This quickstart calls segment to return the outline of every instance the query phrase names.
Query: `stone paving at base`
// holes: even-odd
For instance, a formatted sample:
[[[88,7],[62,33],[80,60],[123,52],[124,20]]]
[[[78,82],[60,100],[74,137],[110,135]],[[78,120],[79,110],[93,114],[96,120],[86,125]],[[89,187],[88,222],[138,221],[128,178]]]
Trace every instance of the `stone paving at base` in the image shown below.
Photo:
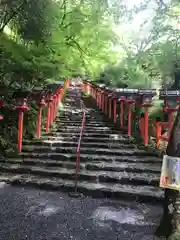
[[[94,199],[90,197],[86,197],[79,199],[69,197],[67,193],[45,191],[34,189],[13,186],[5,184],[1,184],[0,193],[0,240],[153,240],[158,239],[153,234],[160,220],[162,212],[162,208],[158,205],[154,206],[149,204],[141,204],[137,202],[124,202],[119,200],[101,199]]]

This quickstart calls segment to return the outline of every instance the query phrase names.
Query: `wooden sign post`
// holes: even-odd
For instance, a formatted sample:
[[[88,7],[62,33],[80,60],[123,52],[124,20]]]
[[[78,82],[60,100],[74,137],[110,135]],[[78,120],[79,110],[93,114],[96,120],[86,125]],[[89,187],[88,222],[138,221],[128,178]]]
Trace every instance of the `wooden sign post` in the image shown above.
[[[171,157],[167,155],[164,155],[163,160],[161,173],[160,186],[160,187],[165,188],[167,188],[180,191],[180,158],[176,157]]]

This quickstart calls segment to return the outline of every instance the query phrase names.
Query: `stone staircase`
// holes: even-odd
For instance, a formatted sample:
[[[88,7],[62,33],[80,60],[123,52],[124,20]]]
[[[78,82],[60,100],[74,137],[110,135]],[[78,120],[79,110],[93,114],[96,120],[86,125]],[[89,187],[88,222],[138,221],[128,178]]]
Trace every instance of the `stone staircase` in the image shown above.
[[[107,197],[133,199],[140,201],[158,202],[163,199],[163,190],[158,187],[160,178],[161,158],[158,157],[154,151],[150,153],[137,148],[133,140],[128,138],[126,134],[124,134],[116,129],[113,124],[109,123],[99,111],[95,109],[91,99],[85,97],[84,101],[86,108],[86,124],[84,133],[81,144],[81,151],[78,190],[86,195],[92,195],[98,197]],[[80,101],[77,95],[77,90],[69,89],[64,106],[65,110],[57,119],[56,126],[48,135],[44,135],[41,139],[37,139],[32,141],[25,141],[23,147],[23,152],[17,157],[9,157],[8,159],[0,160],[0,166],[1,180],[6,180],[12,184],[18,184],[48,189],[53,190],[70,191],[74,189],[76,163],[76,153],[82,118],[82,113],[80,107]]]

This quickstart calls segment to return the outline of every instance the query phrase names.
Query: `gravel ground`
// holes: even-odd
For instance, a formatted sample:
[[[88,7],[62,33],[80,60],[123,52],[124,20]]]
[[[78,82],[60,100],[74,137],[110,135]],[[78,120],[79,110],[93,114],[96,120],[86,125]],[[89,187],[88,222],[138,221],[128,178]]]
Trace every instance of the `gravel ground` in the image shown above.
[[[78,240],[155,240],[153,233],[160,219],[162,212],[162,208],[159,206],[154,206],[146,204],[141,204],[134,202],[113,201],[108,199],[98,199],[86,198],[78,199],[69,197],[67,193],[42,191],[36,189],[32,189],[19,187],[15,187],[8,185],[2,185],[0,189],[0,240]]]

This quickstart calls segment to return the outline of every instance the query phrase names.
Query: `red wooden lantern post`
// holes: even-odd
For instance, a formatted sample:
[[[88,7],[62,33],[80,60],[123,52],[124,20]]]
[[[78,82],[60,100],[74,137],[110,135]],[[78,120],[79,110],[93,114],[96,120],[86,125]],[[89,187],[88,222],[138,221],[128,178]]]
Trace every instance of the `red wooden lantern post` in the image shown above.
[[[46,132],[48,133],[49,132],[49,128],[51,124],[51,106],[53,101],[52,94],[49,98],[48,96],[49,100],[48,98],[48,106],[47,104],[48,108],[47,111],[46,126]]]
[[[67,79],[67,88],[69,88],[70,84],[70,79]]]
[[[90,83],[87,83],[87,93],[89,97],[90,94]]]
[[[41,135],[41,126],[42,112],[42,108],[48,105],[46,104],[45,100],[45,97],[43,96],[41,99],[40,103],[38,104],[39,110],[38,108],[37,119],[37,137],[40,137]]]
[[[161,141],[165,141],[168,142],[171,135],[171,133],[173,122],[173,113],[177,112],[178,110],[179,103],[180,91],[178,90],[165,89],[161,89],[159,93],[159,99],[164,101],[163,111],[168,113],[168,122],[161,122],[161,120],[160,119],[156,119],[156,121],[152,123],[154,124],[156,128],[156,147],[159,148],[160,146]],[[161,132],[165,129],[168,129],[168,136],[166,136]]]
[[[102,103],[101,107],[103,114],[104,112],[104,111],[105,105],[104,107],[105,101],[105,94],[103,90],[102,93]]]
[[[153,104],[143,104],[145,105],[141,105],[145,108],[144,117],[144,144],[147,145],[148,145],[149,135],[149,128],[148,130],[149,126],[149,115],[148,110],[149,112],[149,107],[153,106],[151,105]]]
[[[59,104],[62,100],[62,94],[63,88],[59,88],[57,95],[56,109],[56,116],[57,116],[59,108]]]
[[[3,116],[0,115],[0,120],[3,120]]]
[[[101,109],[101,91],[98,87],[98,108]]]
[[[140,131],[141,137],[145,138],[144,137],[145,123],[144,113],[142,113],[140,117]]]
[[[111,119],[111,115],[112,107],[112,94],[110,94],[108,95],[109,101],[109,119]]]
[[[99,92],[97,87],[96,90],[96,96],[97,106],[98,108],[99,102]]]
[[[135,100],[130,100],[128,99],[125,101],[128,105],[128,136],[130,137],[132,134],[132,127],[131,129],[132,123],[132,107],[135,102]]]
[[[98,108],[101,109],[101,91],[98,87]]]
[[[0,100],[0,108],[7,108],[7,104],[4,104],[6,103],[2,100]],[[0,120],[4,119],[3,118],[3,116],[0,116]]]
[[[120,129],[123,129],[124,127],[124,105],[126,100],[126,96],[124,92],[125,89],[119,88],[121,89],[117,89],[116,91],[116,93],[117,91],[120,96],[118,99],[118,101],[120,105]]]
[[[83,82],[83,91],[85,94],[86,90],[86,82]]]
[[[98,109],[100,106],[100,93],[99,88],[97,89],[98,93]]]
[[[93,97],[93,87],[91,83],[90,86],[90,96]]]
[[[99,102],[98,95],[98,90],[96,86],[95,90],[96,102],[97,108],[98,106],[98,100]]]
[[[93,87],[91,83],[90,86],[90,95],[93,99]]]
[[[60,89],[59,98],[59,104],[63,99],[63,88]]]
[[[57,94],[58,93],[54,94],[54,108],[53,115],[52,124],[55,120],[56,116],[56,111],[57,107],[56,109],[57,105],[57,96],[58,98]]]
[[[168,113],[168,137],[169,139],[171,134],[173,123],[173,114],[178,111],[179,99],[180,91],[178,90],[170,90],[166,89],[166,90],[161,89],[160,92],[160,99],[164,98],[164,104],[163,111]]]
[[[60,100],[61,90],[61,88],[59,88],[56,95],[56,100],[55,113],[55,119],[57,116],[58,112],[58,108]]]
[[[120,106],[120,128],[123,129],[124,125],[124,104],[126,99],[124,98],[119,98]]]
[[[109,114],[108,113],[108,92],[105,92],[105,115]]]
[[[120,128],[124,128],[124,104],[126,103],[128,106],[128,127],[127,125],[128,131],[128,136],[131,137],[132,133],[132,108],[134,104],[137,97],[138,89],[117,89],[121,97],[119,98],[120,104]]]
[[[139,90],[139,98],[140,96],[139,102],[142,108],[143,106],[144,110],[144,123],[143,121],[144,128],[144,132],[142,128],[141,131],[144,136],[144,144],[147,145],[148,145],[149,139],[149,108],[152,107],[152,99],[154,95],[155,97],[156,91],[155,89],[145,89],[143,90]]]
[[[102,103],[102,93],[100,87],[99,89],[99,109],[101,109]]]
[[[166,106],[168,107],[164,108],[164,112],[167,112],[168,114],[168,138],[170,138],[173,124],[173,114],[178,111],[178,106],[173,106],[175,107]]]
[[[116,116],[117,112],[116,114],[117,106],[116,105],[117,101],[116,96],[114,96],[113,105],[113,109],[114,115],[113,120],[114,118],[114,124],[116,121]]]
[[[100,97],[99,88],[97,88],[97,106],[99,109]]]
[[[55,98],[55,94],[53,94],[52,97],[51,109],[51,113],[50,124],[51,126],[53,124],[54,116],[54,108]]]
[[[0,100],[0,108],[6,108],[7,106],[3,100]]]
[[[54,115],[53,120],[54,121],[55,120],[58,112],[59,101],[60,102],[62,98],[61,94],[63,89],[60,87],[54,95],[54,110],[53,117]]]
[[[93,85],[93,89],[92,87],[93,91],[93,98],[96,99],[96,89]]]
[[[87,94],[88,88],[88,83],[86,81],[85,87],[85,91]]]
[[[29,111],[29,107],[27,105],[27,100],[25,97],[22,102],[19,98],[19,102],[18,105],[13,108],[15,111],[17,108],[18,112],[18,152],[21,152],[22,150],[22,145],[23,129],[23,119],[24,111]]]
[[[90,88],[90,95],[93,99],[94,97],[94,89],[91,83]]]

